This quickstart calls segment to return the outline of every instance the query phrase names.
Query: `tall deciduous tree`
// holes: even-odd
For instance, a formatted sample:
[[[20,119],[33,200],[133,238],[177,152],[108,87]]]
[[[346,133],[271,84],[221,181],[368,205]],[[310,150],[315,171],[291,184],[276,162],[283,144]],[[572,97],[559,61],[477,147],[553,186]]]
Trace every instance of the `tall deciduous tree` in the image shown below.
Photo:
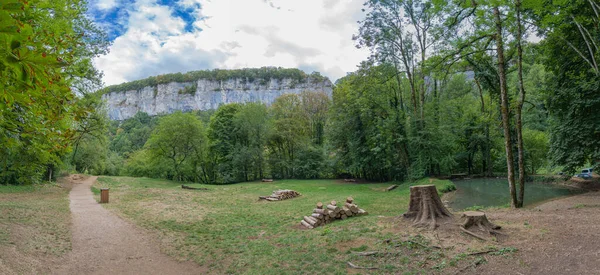
[[[196,172],[199,164],[203,161],[207,143],[204,128],[200,120],[194,114],[178,112],[160,119],[157,127],[153,132],[146,145],[146,147],[153,157],[165,159],[169,165],[173,173],[173,179],[181,181],[186,180],[185,175],[189,175]],[[191,173],[186,173],[186,169],[191,170]]]
[[[99,82],[98,73],[93,67],[91,61],[93,57],[106,52],[108,43],[104,34],[85,16],[87,5],[86,1],[47,0],[35,1],[2,0],[0,7],[0,21],[2,31],[0,35],[0,88],[3,92],[0,96],[0,143],[4,144],[0,152],[3,156],[1,163],[0,183],[27,183],[39,181],[46,166],[60,164],[60,159],[68,152],[73,134],[73,119],[77,118],[82,112],[74,102],[78,100],[72,88],[77,83],[90,82]]]
[[[581,166],[591,163],[598,167],[600,159],[600,90],[600,38],[600,3],[595,0],[577,0],[573,1],[557,1],[552,5],[540,5],[532,7],[539,16],[536,23],[540,26],[539,30],[547,37],[542,43],[545,56],[544,64],[550,74],[548,79],[547,86],[548,93],[546,102],[551,117],[550,156],[554,164],[563,166],[566,172],[572,173]]]

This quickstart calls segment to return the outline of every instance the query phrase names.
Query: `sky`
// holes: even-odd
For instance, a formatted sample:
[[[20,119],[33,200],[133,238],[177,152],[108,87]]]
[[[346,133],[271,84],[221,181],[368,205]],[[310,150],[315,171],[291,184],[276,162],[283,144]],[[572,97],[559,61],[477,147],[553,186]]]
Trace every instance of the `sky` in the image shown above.
[[[359,63],[369,56],[368,50],[356,48],[352,36],[358,32],[358,21],[365,17],[361,10],[364,0],[90,0],[88,13],[97,24],[105,29],[112,42],[109,53],[94,60],[95,66],[104,72],[103,80],[107,86],[167,73],[184,72],[195,70],[251,68],[266,66],[298,68],[308,73],[317,71],[334,81],[350,72],[355,71]]]

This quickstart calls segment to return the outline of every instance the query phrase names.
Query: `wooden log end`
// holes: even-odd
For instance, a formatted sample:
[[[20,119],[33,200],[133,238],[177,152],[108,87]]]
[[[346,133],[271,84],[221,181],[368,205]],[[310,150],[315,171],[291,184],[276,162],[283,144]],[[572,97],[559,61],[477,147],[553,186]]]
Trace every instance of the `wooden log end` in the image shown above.
[[[302,225],[309,229],[311,229],[315,228],[304,220],[302,220],[301,222],[301,226]]]

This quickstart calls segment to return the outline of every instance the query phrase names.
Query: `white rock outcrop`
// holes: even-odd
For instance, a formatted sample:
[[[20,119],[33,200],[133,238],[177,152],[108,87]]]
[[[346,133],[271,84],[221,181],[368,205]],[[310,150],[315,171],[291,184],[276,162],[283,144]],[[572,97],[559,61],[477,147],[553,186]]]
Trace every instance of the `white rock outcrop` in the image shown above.
[[[115,92],[104,94],[101,98],[106,101],[110,120],[122,120],[133,117],[138,112],[144,112],[152,116],[171,113],[178,110],[185,111],[216,109],[221,105],[231,103],[262,102],[268,105],[274,102],[276,98],[284,94],[299,94],[305,91],[311,91],[322,92],[331,97],[332,93],[332,83],[327,79],[321,82],[313,82],[309,81],[300,83],[292,79],[278,79],[247,81],[237,78],[220,81],[201,79],[194,82],[171,82],[167,84],[160,84],[155,87],[148,86],[141,89],[122,92]],[[189,89],[196,86],[195,92],[186,92],[185,87]]]

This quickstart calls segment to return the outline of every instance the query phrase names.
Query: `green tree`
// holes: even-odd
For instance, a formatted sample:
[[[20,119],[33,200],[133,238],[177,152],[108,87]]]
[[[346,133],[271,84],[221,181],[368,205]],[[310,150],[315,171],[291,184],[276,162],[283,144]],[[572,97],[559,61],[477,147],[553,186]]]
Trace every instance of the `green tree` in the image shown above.
[[[597,168],[600,158],[600,91],[600,72],[598,64],[600,63],[600,42],[598,38],[600,34],[600,4],[591,0],[577,0],[573,1],[556,1],[553,6],[543,5],[533,7],[539,16],[537,22],[540,31],[544,33],[546,37],[542,44],[545,57],[544,64],[548,73],[546,104],[550,115],[550,158],[555,165],[563,166],[566,172],[572,173],[587,163],[593,163]]]
[[[0,151],[3,157],[0,163],[0,183],[16,184],[38,182],[48,167],[56,167],[70,149],[70,142],[75,132],[71,129],[75,118],[84,116],[85,110],[78,109],[77,98],[73,89],[80,83],[97,83],[99,75],[92,65],[91,59],[107,50],[108,43],[104,35],[86,16],[87,1],[38,1],[32,2],[13,0],[2,0],[0,7],[0,56],[0,88],[3,92],[0,98],[0,142],[4,145]]]
[[[203,160],[205,152],[207,143],[203,125],[199,119],[194,115],[190,113],[185,113],[177,112],[161,118],[146,145],[150,156],[166,160],[170,168],[173,172],[172,178],[180,181],[197,179],[196,170]]]

